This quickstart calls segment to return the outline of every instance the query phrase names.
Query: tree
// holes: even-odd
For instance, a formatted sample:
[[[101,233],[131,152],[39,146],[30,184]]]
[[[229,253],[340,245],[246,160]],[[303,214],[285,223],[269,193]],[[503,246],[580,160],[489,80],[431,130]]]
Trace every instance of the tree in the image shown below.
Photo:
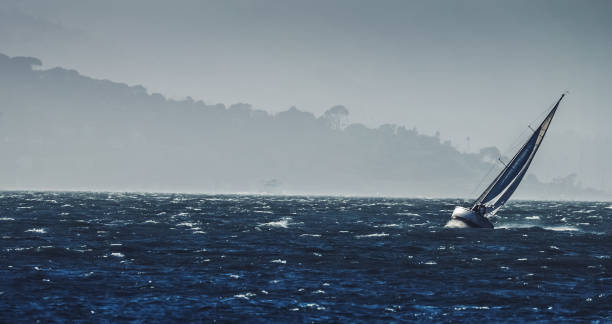
[[[347,108],[341,105],[337,105],[332,107],[325,112],[321,118],[326,122],[329,127],[335,130],[342,130],[348,123],[348,118],[349,112]]]

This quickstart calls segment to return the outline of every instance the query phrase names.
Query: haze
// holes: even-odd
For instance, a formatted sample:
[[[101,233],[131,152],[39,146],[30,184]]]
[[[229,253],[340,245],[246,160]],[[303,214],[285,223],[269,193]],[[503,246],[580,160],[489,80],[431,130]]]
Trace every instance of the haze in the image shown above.
[[[531,170],[545,182],[574,173],[583,184],[608,191],[612,174],[608,169],[612,156],[609,122],[612,117],[612,102],[609,91],[612,80],[612,3],[608,1],[382,1],[229,1],[207,2],[196,1],[164,2],[140,1],[4,1],[0,6],[0,52],[12,56],[32,56],[42,59],[45,68],[57,66],[76,69],[84,75],[144,86],[149,90],[176,99],[191,97],[209,104],[245,102],[265,111],[276,113],[294,106],[317,115],[338,104],[348,107],[351,121],[374,127],[387,123],[403,125],[429,135],[439,131],[443,140],[448,139],[461,152],[476,152],[485,146],[498,146],[506,155],[518,135],[566,90],[571,91],[560,109]]]

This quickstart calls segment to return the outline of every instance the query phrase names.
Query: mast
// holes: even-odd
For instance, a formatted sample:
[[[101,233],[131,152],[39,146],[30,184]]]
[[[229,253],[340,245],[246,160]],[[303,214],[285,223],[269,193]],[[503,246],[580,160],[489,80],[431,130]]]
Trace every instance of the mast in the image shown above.
[[[482,204],[492,209],[489,214],[493,215],[510,197],[514,191],[515,191],[531,163],[545,135],[552,120],[561,101],[565,97],[565,93],[563,93],[541,124],[535,129],[530,137],[495,179],[475,201],[474,206]]]

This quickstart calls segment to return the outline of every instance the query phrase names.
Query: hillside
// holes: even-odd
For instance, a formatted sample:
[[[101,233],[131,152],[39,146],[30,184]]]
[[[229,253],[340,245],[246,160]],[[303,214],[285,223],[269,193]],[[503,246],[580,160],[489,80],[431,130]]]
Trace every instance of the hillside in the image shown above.
[[[218,193],[241,192],[246,193],[382,195],[428,197],[467,197],[475,195],[474,188],[490,167],[498,151],[494,148],[483,149],[478,155],[458,152],[448,141],[441,141],[439,137],[419,134],[417,130],[395,125],[383,125],[375,129],[358,124],[346,124],[349,112],[344,106],[335,106],[319,117],[293,107],[274,115],[246,104],[212,105],[190,99],[170,100],[159,94],[149,94],[145,88],[86,77],[75,71],[58,68],[42,70],[38,59],[0,55],[0,134],[3,157],[0,161],[0,189],[112,190],[213,192]],[[521,197],[580,199],[597,199],[606,195],[598,191],[582,189],[575,183],[565,187],[562,198],[551,189],[556,184],[542,184],[533,177],[516,192]]]

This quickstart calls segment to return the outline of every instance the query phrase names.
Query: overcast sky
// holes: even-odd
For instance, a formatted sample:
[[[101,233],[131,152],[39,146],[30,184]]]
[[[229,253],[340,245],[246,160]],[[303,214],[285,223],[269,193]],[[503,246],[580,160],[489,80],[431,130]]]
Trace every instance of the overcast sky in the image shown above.
[[[337,104],[345,105],[351,112],[350,121],[364,123],[369,126],[392,123],[414,127],[427,135],[440,131],[442,139],[449,139],[461,150],[468,149],[467,137],[471,138],[470,150],[474,151],[484,146],[495,145],[505,152],[522,131],[567,89],[570,93],[558,114],[533,168],[538,176],[545,180],[575,172],[584,183],[599,188],[612,189],[608,168],[612,161],[610,122],[612,116],[612,1],[214,1],[21,1],[5,0],[0,5],[0,52],[11,56],[24,55],[41,58],[45,67],[61,66],[75,69],[85,75],[143,86],[172,98],[192,97],[210,103],[248,102],[258,108],[275,112],[294,106],[318,114]]]

